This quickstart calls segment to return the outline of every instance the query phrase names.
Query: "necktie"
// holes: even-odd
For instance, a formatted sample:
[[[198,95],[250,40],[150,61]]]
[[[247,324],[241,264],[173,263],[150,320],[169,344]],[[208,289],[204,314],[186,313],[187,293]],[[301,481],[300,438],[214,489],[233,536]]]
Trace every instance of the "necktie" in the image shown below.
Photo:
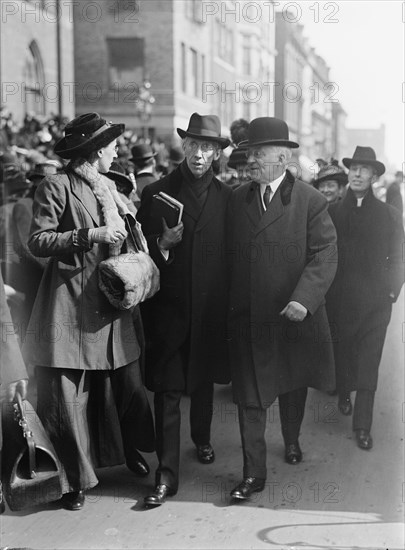
[[[268,186],[266,186],[263,196],[263,200],[265,207],[266,211],[267,210],[270,203],[271,193],[271,188],[269,184]]]

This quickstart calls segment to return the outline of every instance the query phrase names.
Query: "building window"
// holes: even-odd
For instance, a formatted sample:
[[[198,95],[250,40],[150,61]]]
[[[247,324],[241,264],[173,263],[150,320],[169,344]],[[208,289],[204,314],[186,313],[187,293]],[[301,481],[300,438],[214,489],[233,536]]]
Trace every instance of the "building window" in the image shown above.
[[[206,69],[205,65],[206,61],[205,56],[203,53],[201,56],[201,80],[203,84],[205,83],[206,75]]]
[[[186,93],[187,91],[187,53],[185,44],[182,41],[181,46],[181,88],[182,92]]]
[[[40,114],[44,114],[44,99],[43,92],[45,83],[44,78],[44,73],[42,59],[38,45],[34,39],[29,46],[24,68],[23,81],[25,84],[25,103],[26,113]]]
[[[233,43],[233,31],[224,24],[220,19],[216,19],[215,31],[216,35],[215,39],[216,45],[216,52],[218,56],[229,64],[233,64],[234,60],[233,50],[234,52]]]
[[[144,38],[107,38],[107,44],[109,60],[109,81],[111,87],[118,84],[124,85],[130,83],[135,83],[142,84],[144,77]]]
[[[191,87],[193,95],[197,97],[198,95],[199,89],[198,66],[198,56],[197,51],[191,48],[190,50],[191,52],[191,79],[192,87]]]
[[[202,0],[186,0],[185,4],[186,14],[187,18],[197,23],[202,23]]]
[[[251,66],[251,52],[250,37],[245,35],[244,37],[243,35],[242,66],[242,70],[244,74],[251,74],[252,67]]]

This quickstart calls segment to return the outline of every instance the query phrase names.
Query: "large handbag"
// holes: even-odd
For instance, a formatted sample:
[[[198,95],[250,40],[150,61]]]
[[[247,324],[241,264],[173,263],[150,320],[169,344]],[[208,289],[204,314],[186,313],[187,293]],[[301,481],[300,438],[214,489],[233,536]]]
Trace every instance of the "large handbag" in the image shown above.
[[[136,226],[136,222],[131,216],[125,216],[125,222],[128,235],[126,242],[127,251],[102,261],[99,265],[99,287],[112,305],[121,310],[131,309],[140,303],[153,296],[160,288],[160,274],[156,265],[146,250]]]
[[[18,511],[25,508],[46,503],[60,499],[62,495],[62,480],[61,465],[58,459],[53,446],[40,420],[30,402],[26,400],[22,401],[21,395],[17,391],[15,403],[4,403],[2,410],[3,439],[2,462],[2,475],[4,494],[11,511]]]

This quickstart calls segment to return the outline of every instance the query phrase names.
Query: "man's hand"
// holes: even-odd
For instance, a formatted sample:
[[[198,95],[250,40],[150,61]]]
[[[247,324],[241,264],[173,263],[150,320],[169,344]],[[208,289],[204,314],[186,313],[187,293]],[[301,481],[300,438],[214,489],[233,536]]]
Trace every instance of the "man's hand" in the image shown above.
[[[284,316],[291,321],[300,322],[304,320],[308,312],[308,311],[304,306],[299,303],[295,301],[290,301],[287,305],[279,314]]]
[[[163,250],[169,250],[174,247],[181,242],[184,228],[183,222],[172,228],[168,227],[164,218],[162,218],[163,228],[163,234],[159,237],[158,242],[159,247]]]

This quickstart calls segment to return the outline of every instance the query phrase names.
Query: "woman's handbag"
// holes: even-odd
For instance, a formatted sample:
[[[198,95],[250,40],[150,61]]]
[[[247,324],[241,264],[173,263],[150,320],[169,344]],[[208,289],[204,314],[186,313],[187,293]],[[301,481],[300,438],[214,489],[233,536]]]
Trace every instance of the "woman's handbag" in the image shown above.
[[[99,263],[99,287],[112,305],[121,310],[130,309],[154,295],[160,289],[160,273],[153,260],[145,250],[134,219],[129,216],[124,216],[128,235],[126,242],[127,252],[109,258]]]
[[[62,495],[61,466],[54,449],[39,418],[28,400],[22,401],[21,395],[16,393],[16,403],[3,403],[2,417],[3,433],[4,437],[2,455],[2,475],[4,494],[11,511],[18,511],[28,507],[46,503],[60,499]]]

